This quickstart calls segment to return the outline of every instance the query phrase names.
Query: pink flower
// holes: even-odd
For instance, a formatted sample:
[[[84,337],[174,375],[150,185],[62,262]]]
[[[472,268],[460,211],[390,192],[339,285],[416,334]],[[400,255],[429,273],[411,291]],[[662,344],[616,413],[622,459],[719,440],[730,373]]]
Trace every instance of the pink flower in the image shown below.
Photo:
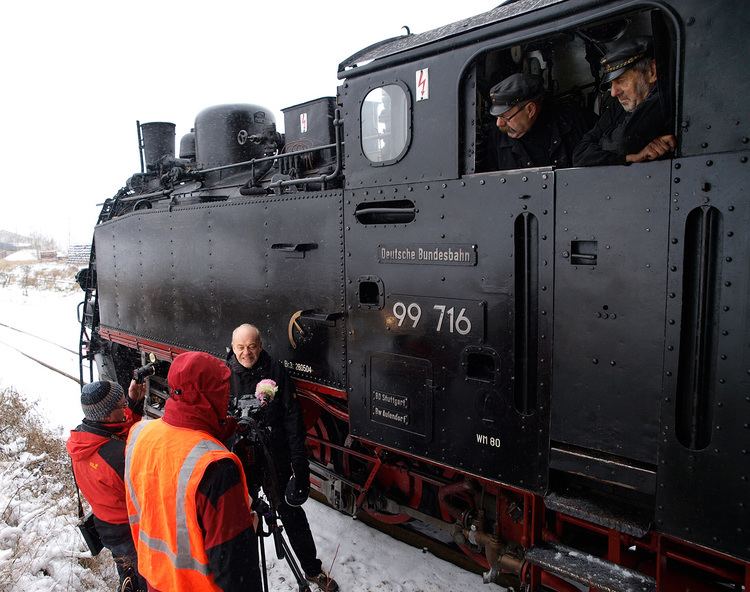
[[[263,402],[268,402],[272,401],[278,391],[278,387],[275,381],[271,379],[264,379],[259,381],[256,387],[255,395],[257,399]]]

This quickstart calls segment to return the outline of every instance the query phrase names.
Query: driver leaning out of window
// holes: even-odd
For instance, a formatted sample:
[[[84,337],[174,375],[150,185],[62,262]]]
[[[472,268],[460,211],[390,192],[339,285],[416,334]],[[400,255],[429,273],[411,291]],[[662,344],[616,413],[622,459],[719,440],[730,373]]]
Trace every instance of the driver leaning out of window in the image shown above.
[[[611,83],[610,94],[614,100],[607,105],[593,129],[584,135],[573,156],[573,166],[590,166],[617,165],[651,161],[667,156],[675,151],[676,143],[665,103],[667,99],[659,93],[657,82],[657,68],[653,52],[653,43],[651,37],[637,37],[616,42],[601,60],[603,71],[602,84]]]

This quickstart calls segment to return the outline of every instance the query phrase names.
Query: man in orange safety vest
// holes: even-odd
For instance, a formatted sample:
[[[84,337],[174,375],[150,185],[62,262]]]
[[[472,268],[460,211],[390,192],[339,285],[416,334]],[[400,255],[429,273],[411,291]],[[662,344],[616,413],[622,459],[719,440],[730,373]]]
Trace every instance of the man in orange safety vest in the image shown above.
[[[187,352],[176,357],[167,373],[170,393],[161,419],[140,422],[133,427],[128,438],[125,458],[126,498],[130,524],[138,555],[138,567],[152,592],[204,591],[239,592],[261,592],[255,515],[252,511],[245,475],[239,459],[222,442],[236,427],[227,416],[230,390],[230,371],[222,361],[204,352]]]

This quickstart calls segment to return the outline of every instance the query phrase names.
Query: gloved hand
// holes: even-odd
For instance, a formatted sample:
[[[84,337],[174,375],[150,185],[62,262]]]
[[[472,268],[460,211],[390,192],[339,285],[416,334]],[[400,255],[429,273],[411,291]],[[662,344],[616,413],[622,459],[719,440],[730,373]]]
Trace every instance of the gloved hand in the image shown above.
[[[285,492],[285,498],[288,505],[295,507],[301,506],[308,498],[310,489],[309,474],[309,467],[305,466],[301,466],[294,469],[294,473],[287,484]]]

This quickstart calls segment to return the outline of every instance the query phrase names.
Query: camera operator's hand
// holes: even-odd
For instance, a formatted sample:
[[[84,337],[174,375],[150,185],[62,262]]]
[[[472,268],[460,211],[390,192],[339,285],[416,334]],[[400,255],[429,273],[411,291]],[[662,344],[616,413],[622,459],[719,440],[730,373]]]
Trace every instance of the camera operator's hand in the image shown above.
[[[146,391],[146,383],[138,383],[134,380],[131,380],[128,390],[128,397],[133,403],[137,403],[144,399]]]
[[[295,507],[301,506],[307,500],[310,491],[309,470],[308,466],[295,467],[295,474],[290,478],[285,491],[285,498],[288,505]]]

